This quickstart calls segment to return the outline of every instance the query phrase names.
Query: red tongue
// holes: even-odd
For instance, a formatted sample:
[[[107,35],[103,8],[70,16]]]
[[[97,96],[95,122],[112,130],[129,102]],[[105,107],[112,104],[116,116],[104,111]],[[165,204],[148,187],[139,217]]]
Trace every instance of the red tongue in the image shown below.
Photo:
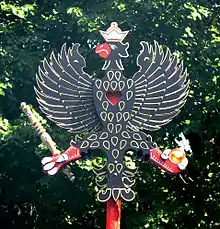
[[[117,91],[113,92],[111,91],[107,91],[105,95],[105,96],[110,103],[114,106],[118,103],[119,100],[122,95],[121,91]]]

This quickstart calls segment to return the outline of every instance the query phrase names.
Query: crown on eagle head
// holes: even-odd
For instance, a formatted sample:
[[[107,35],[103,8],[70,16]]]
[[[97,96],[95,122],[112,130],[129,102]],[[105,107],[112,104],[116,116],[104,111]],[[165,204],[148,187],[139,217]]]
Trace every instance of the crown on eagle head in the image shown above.
[[[100,29],[100,32],[104,39],[109,42],[122,42],[129,32],[129,30],[127,31],[123,31],[119,28],[117,23],[116,22],[112,22],[110,27],[106,30],[108,31],[101,31]]]

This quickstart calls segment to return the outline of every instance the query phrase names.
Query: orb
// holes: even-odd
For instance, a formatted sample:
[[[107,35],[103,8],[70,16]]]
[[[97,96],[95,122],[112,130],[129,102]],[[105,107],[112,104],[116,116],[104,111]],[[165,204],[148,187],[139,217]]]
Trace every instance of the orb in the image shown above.
[[[186,156],[186,155],[183,149],[179,148],[177,148],[173,150],[172,151],[169,156],[171,161],[177,164],[181,163]]]

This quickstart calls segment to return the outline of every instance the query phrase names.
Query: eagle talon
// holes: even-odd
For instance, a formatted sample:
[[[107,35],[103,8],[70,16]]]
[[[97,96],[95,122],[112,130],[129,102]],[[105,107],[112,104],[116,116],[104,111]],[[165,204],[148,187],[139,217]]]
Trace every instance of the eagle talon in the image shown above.
[[[171,174],[177,174],[182,172],[186,167],[188,163],[188,159],[186,158],[185,153],[182,148],[177,148],[173,150],[169,149],[164,150],[163,152],[161,151],[157,148],[152,148],[154,149],[150,149],[150,159],[148,159],[154,163],[154,164],[158,166],[162,169]]]
[[[171,149],[167,149],[163,151],[161,155],[161,158],[165,160],[169,158],[169,154],[170,154],[172,150]]]
[[[55,175],[63,166],[72,161],[75,161],[81,158],[80,149],[72,145],[69,148],[61,154],[56,154],[50,157],[44,157],[41,161],[41,162],[43,166],[43,171],[47,174],[51,175]]]
[[[41,164],[44,165],[47,163],[51,162],[53,159],[50,157],[45,157],[41,160]]]

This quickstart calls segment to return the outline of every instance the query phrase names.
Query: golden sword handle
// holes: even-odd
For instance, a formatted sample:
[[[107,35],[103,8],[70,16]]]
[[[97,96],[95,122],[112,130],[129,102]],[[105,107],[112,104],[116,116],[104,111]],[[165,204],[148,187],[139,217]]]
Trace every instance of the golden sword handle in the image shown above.
[[[56,145],[54,141],[52,140],[51,136],[47,133],[45,129],[36,117],[32,112],[29,105],[28,105],[24,102],[21,103],[21,108],[23,112],[27,115],[30,121],[36,130],[37,133],[41,139],[44,144],[48,147],[52,154],[52,155],[56,154],[60,154],[60,151],[56,149]]]

